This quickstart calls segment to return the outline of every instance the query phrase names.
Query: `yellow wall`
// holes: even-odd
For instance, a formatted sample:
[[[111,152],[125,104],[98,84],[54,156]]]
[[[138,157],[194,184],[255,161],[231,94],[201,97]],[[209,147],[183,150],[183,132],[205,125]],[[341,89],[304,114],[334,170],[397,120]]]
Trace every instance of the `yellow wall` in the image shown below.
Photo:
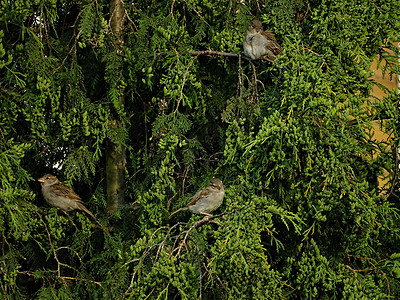
[[[383,85],[391,90],[395,88],[398,88],[397,78],[393,76],[392,80],[390,80],[390,76],[386,74],[384,78],[381,70],[377,70],[377,63],[375,60],[371,68],[374,72],[375,74],[370,78],[377,82]],[[378,141],[382,141],[386,140],[390,137],[389,136],[380,130],[378,122],[374,122],[374,134],[373,139]],[[379,88],[376,85],[373,90],[373,95],[377,97],[378,99],[382,99],[385,95],[383,91]],[[379,183],[380,187],[384,186],[389,182],[385,181],[381,178],[380,178]],[[386,170],[384,176],[388,174],[387,173]],[[388,188],[388,186],[385,187]]]

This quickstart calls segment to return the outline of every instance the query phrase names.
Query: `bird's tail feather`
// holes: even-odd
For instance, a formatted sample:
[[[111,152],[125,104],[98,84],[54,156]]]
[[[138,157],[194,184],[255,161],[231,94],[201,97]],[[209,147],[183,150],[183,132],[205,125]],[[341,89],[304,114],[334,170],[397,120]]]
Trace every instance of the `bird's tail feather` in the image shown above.
[[[169,217],[170,220],[174,215],[183,210],[184,210],[185,207],[181,208],[172,213]]]
[[[83,211],[85,212],[92,217],[95,222],[102,228],[104,229],[104,227],[97,219],[83,204],[79,203],[79,208]]]

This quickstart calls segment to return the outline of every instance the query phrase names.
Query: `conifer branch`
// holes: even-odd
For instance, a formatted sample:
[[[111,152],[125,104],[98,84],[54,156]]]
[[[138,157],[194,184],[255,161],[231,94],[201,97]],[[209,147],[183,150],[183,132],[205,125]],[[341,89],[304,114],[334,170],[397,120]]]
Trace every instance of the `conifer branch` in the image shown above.
[[[44,226],[47,233],[48,238],[50,246],[52,250],[55,261],[56,259],[57,265],[57,274],[59,278],[62,278],[61,273],[61,266],[67,267],[75,271],[77,271],[76,269],[68,265],[61,262],[60,261],[58,258],[57,253],[58,250],[64,248],[68,248],[66,247],[61,247],[57,249],[55,249],[53,244],[52,241],[51,236],[46,224],[43,220],[41,216],[39,215],[42,222]]]
[[[248,61],[252,61],[252,59],[248,58],[249,57],[243,55],[240,53],[236,53],[217,51],[209,49],[208,50],[194,51],[186,52],[182,53],[176,52],[177,55],[181,54],[182,55],[188,54],[194,56],[198,56],[203,55],[212,56],[231,57],[238,58],[240,57],[245,59]],[[169,54],[171,52],[157,52],[156,55],[159,55],[164,56]],[[262,61],[265,61],[273,63],[274,61],[266,57],[262,57]],[[147,56],[150,58],[154,57],[154,54],[152,54]]]
[[[210,273],[210,271],[208,267],[209,265],[210,267],[211,262],[209,258],[204,254],[206,253],[203,253],[203,255],[206,261],[205,264],[203,261],[203,266],[206,271],[206,272]],[[213,274],[219,283],[223,288],[226,292],[227,290],[226,286],[218,275],[219,274]]]
[[[220,226],[222,225],[218,222],[213,220],[214,219],[222,216],[228,213],[229,207],[224,211],[224,212],[218,215],[205,216],[200,220],[194,223],[185,233],[184,237],[180,243],[179,242],[179,246],[172,251],[171,254],[176,251],[177,251],[175,258],[179,257],[180,253],[182,249],[186,244],[187,239],[189,234],[192,230],[197,228],[204,224],[207,224],[212,223]]]
[[[193,58],[186,70],[185,74],[184,75],[180,92],[180,97],[177,104],[176,108],[174,112],[174,114],[176,113],[179,107],[179,105],[183,97],[183,90],[185,83],[189,70],[193,63],[198,57],[198,56],[202,54],[201,53],[197,54],[195,58]]]
[[[188,74],[189,70],[192,66],[194,61],[201,55],[213,55],[225,57],[235,57],[239,59],[239,73],[238,71],[239,83],[240,95],[242,95],[242,85],[241,76],[246,76],[243,72],[241,67],[241,63],[242,55],[239,53],[235,53],[223,52],[211,50],[205,50],[201,51],[193,51],[189,54],[195,56],[189,64],[183,77],[182,85],[180,91],[180,95],[174,113],[175,114],[177,113],[180,103],[183,97],[183,91]],[[257,97],[258,94],[257,89],[257,83],[260,83],[263,87],[264,91],[266,90],[264,85],[261,81],[257,79],[256,69],[251,59],[245,56],[242,57],[249,61],[253,71],[253,84],[251,84],[253,87],[252,99]],[[273,63],[273,60],[267,58],[263,58],[262,61],[267,61]],[[158,54],[166,54],[165,52]],[[180,54],[176,51],[177,55]]]
[[[175,1],[176,0],[173,0],[171,6],[170,13],[173,20],[174,18],[173,9]]]
[[[202,55],[212,55],[226,57],[233,57],[241,59],[242,57],[247,60],[251,62],[252,60],[249,58],[245,56],[244,56],[240,53],[235,53],[225,52],[210,50],[206,50],[202,51],[193,51],[189,53],[192,55],[197,55],[195,56]],[[266,61],[273,63],[273,60],[272,60],[268,58],[264,58],[261,60]]]
[[[199,272],[199,294],[198,299],[202,299],[202,288],[203,290],[202,283],[202,272],[201,267],[200,252],[199,254],[200,250],[198,244],[196,245],[197,255],[197,260]]]
[[[119,268],[121,268],[133,262],[139,262],[143,261],[143,260],[157,244],[158,243],[156,243],[147,248],[146,248],[145,252],[141,255],[141,257],[137,259],[133,259],[126,263]],[[129,290],[133,287],[134,282],[134,278],[135,278],[138,271],[138,268],[136,268],[131,277],[131,280],[129,285],[125,292],[121,296],[122,300],[127,295]],[[159,229],[161,229],[160,227]]]
[[[344,267],[354,273],[359,273],[367,271],[365,270],[356,270],[352,268],[348,265],[344,265]]]
[[[397,147],[395,147],[394,151],[393,149],[394,155],[394,172],[392,181],[391,186],[389,190],[388,197],[392,195],[394,195],[397,199],[398,197],[394,192],[396,185],[398,182],[399,165],[400,149]]]
[[[242,56],[240,55],[239,54],[238,61],[238,85],[237,90],[239,90],[239,94],[237,91],[236,97],[242,97],[243,93],[242,86],[242,76],[243,72],[241,63],[242,59],[241,61]]]
[[[166,240],[173,228],[170,228],[166,234],[163,241],[160,243],[156,243],[151,245],[145,249],[145,250],[140,257],[141,258],[136,258],[124,263],[120,268],[120,269],[134,262],[139,262],[139,263],[149,254],[152,249],[158,245],[159,245],[155,258],[156,261],[164,245]],[[124,293],[120,298],[125,298],[125,297],[128,293],[129,290],[133,287],[134,279],[136,276],[138,269],[139,268],[136,268],[131,277],[130,285]],[[164,226],[163,226],[156,229],[151,236],[149,240],[152,241],[154,238],[157,232],[168,227]],[[181,224],[176,224],[176,226],[180,225]]]
[[[73,277],[61,276],[63,277],[59,277],[61,278],[65,280],[65,279],[69,280],[73,280],[85,282],[91,283],[95,284],[99,286],[103,286],[102,285],[100,282],[89,280],[82,278],[77,278]]]
[[[76,53],[76,46],[80,37],[81,33],[81,31],[79,31],[76,35],[75,31],[70,40],[68,44],[69,46],[73,41],[73,43],[68,53],[65,57],[61,63],[52,73],[53,76],[64,64],[69,56],[74,52]],[[74,23],[73,22],[72,28],[76,28],[76,24],[78,21],[80,17],[82,12],[80,11],[77,16]]]

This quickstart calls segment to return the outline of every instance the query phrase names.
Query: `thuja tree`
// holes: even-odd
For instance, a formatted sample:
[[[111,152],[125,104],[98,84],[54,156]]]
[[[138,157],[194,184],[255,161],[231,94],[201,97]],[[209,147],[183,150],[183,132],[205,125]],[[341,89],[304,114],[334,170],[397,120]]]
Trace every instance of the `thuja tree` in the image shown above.
[[[72,299],[82,297],[97,299],[283,299],[287,298],[360,299],[400,298],[400,273],[397,158],[399,97],[395,91],[386,90],[384,99],[374,99],[371,63],[375,58],[387,77],[400,72],[396,58],[398,51],[393,42],[398,41],[400,4],[396,1],[123,1],[0,1],[0,107],[0,229],[1,233],[0,284],[2,298]],[[44,202],[36,178],[50,171],[73,187],[100,221],[100,226],[81,212],[64,213],[51,208]],[[241,46],[248,22],[258,17],[266,28],[274,31],[284,51],[274,62],[247,60],[242,54]],[[224,203],[211,219],[183,212],[169,221],[168,214],[184,205],[197,190],[205,186],[213,176],[223,179],[226,192]],[[376,122],[389,137],[386,141],[374,141],[372,122]],[[378,185],[378,179],[386,176],[386,186]]]

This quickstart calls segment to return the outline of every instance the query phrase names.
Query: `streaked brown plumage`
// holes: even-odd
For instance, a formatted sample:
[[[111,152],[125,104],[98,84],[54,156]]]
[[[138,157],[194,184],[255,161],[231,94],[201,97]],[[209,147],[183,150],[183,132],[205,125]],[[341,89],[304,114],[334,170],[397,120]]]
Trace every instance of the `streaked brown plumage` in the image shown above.
[[[207,187],[197,192],[190,200],[186,206],[176,211],[170,215],[170,218],[177,213],[184,210],[188,210],[193,213],[206,215],[210,216],[212,212],[218,209],[222,204],[225,192],[224,187],[221,180],[217,178],[213,178]]]
[[[59,181],[55,176],[50,174],[47,174],[37,180],[41,183],[42,189],[42,193],[45,199],[50,206],[60,209],[66,212],[74,210],[81,210],[85,212],[90,215],[93,219],[97,221],[93,214],[84,206],[84,203],[80,197],[74,192],[72,188],[65,184]]]
[[[268,58],[273,61],[278,55],[282,54],[282,50],[280,46],[277,42],[274,34],[270,31],[264,31],[262,25],[260,21],[255,19],[249,23],[247,30],[247,34],[245,39],[243,43],[243,48],[246,56],[254,60],[262,58]]]

